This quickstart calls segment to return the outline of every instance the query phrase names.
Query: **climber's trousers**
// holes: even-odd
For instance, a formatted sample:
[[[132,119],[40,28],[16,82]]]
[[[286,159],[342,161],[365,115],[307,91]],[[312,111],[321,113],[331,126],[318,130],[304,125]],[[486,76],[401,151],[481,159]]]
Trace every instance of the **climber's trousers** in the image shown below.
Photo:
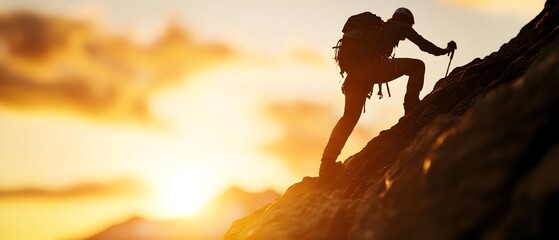
[[[332,131],[328,142],[323,152],[322,158],[321,162],[332,162],[336,160],[350,135],[355,127],[361,115],[368,94],[371,90],[371,84],[361,79],[366,75],[360,74],[362,76],[348,76],[344,85],[345,104],[343,116],[339,120]],[[389,62],[381,65],[377,68],[372,68],[368,75],[372,82],[379,83],[389,82],[404,75],[409,76],[404,102],[406,112],[414,108],[419,103],[419,94],[423,87],[424,80],[425,66],[422,60],[406,58],[394,58]]]

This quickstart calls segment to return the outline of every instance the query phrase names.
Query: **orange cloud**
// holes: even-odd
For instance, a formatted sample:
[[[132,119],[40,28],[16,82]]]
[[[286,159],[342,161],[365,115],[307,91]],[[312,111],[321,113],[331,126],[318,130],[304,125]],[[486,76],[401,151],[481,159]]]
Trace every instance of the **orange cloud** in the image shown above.
[[[307,48],[302,47],[298,47],[296,48],[295,48],[290,51],[290,55],[296,60],[309,64],[318,66],[326,64],[325,63],[323,56],[322,56],[316,52]]]
[[[512,14],[521,16],[531,18],[542,10],[545,0],[532,0],[528,1],[522,0],[444,0],[444,2],[456,5],[470,8],[475,10],[493,13],[496,14]]]
[[[0,14],[0,104],[14,108],[39,109],[44,108],[70,110],[89,117],[116,120],[128,120],[151,121],[150,111],[147,103],[150,96],[162,88],[174,85],[185,80],[189,75],[220,63],[232,55],[232,50],[224,44],[209,44],[196,42],[185,30],[176,24],[170,24],[166,32],[151,45],[143,46],[134,42],[130,36],[104,33],[90,23],[31,13],[20,12]]]
[[[109,195],[113,196],[122,195],[137,196],[146,195],[149,193],[149,189],[141,182],[137,180],[129,178],[124,178],[106,182],[88,183],[78,184],[65,189],[50,189],[28,188],[5,190],[0,190],[0,198],[13,197],[75,197],[89,195]]]
[[[316,173],[323,149],[328,140],[330,132],[336,122],[339,118],[329,106],[305,101],[296,101],[287,103],[271,103],[265,110],[265,114],[278,123],[283,130],[282,136],[276,140],[263,146],[262,149],[267,152],[280,157],[293,172],[297,174],[307,174]],[[355,130],[351,138],[358,139],[359,145],[362,147],[373,137],[372,130],[358,125]],[[345,159],[338,159],[342,161]]]

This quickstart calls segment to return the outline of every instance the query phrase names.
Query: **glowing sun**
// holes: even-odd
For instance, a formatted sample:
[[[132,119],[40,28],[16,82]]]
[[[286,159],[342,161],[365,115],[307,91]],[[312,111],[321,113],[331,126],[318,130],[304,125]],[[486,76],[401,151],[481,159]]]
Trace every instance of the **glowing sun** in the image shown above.
[[[168,175],[162,176],[154,181],[152,188],[152,211],[156,218],[172,218],[181,217],[194,214],[200,211],[215,195],[215,190],[209,175],[198,172],[194,172],[190,171],[189,173]]]

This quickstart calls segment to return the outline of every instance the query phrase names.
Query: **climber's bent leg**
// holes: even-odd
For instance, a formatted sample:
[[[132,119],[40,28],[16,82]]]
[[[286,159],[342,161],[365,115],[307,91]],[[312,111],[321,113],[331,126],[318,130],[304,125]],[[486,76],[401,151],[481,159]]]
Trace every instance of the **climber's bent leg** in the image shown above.
[[[389,81],[390,81],[403,75],[409,76],[406,93],[404,99],[404,107],[406,114],[407,114],[416,107],[419,102],[419,95],[423,87],[424,82],[425,66],[424,62],[418,59],[406,58],[395,58],[391,60],[394,65],[395,70],[393,75],[383,76]]]

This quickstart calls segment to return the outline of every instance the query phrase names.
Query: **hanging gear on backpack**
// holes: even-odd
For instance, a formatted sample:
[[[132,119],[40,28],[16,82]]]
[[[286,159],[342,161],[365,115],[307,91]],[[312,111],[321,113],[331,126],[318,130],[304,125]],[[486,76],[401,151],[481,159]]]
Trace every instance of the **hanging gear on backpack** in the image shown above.
[[[340,69],[340,73],[342,77],[352,71],[361,64],[368,62],[372,59],[384,57],[379,52],[379,47],[382,39],[382,29],[384,22],[380,17],[370,12],[364,12],[349,17],[342,30],[343,34],[334,47],[334,59]],[[383,96],[381,83],[377,83],[379,87],[379,91],[377,94],[380,100]],[[372,94],[372,88],[367,97],[370,98]],[[390,97],[390,91],[387,82],[386,84]]]

